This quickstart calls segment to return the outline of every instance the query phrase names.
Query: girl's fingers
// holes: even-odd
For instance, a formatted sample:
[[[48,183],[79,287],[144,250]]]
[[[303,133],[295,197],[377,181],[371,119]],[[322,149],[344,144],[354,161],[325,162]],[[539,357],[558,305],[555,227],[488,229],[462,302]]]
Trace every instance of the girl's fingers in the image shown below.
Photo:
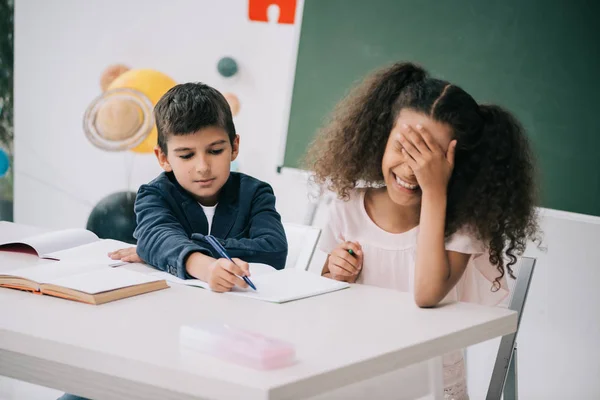
[[[417,125],[416,127],[418,132],[421,136],[424,141],[431,152],[435,154],[442,154],[443,152],[439,144],[438,144],[430,133],[426,128],[421,125]]]
[[[399,135],[400,142],[403,148],[403,154],[408,155],[410,159],[411,159],[416,162],[418,162],[422,158],[420,153],[416,147],[402,134]]]
[[[353,265],[347,260],[338,256],[334,255],[334,256],[330,257],[330,264],[333,266],[337,267],[337,269],[345,271],[347,274],[352,275],[356,273],[357,271],[357,266]],[[355,260],[352,261],[356,262]]]
[[[402,149],[402,153],[405,158],[407,163],[411,168],[414,171],[418,168],[418,164],[416,160],[404,149]]]
[[[355,254],[362,250],[359,244],[357,243],[347,241],[343,243],[340,246],[347,251],[350,250],[352,250]]]
[[[431,153],[431,150],[426,143],[423,138],[421,134],[411,127],[405,124],[403,132],[405,136],[411,143],[419,152],[422,156],[426,156],[426,155]]]

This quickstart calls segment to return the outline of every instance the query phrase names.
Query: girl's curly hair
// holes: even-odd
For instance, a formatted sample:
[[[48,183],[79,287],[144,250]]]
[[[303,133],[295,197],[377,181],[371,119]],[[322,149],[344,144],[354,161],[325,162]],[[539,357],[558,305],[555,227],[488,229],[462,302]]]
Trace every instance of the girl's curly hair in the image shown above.
[[[507,111],[497,105],[479,105],[472,97],[459,87],[438,79],[431,78],[423,68],[411,63],[397,63],[372,75],[356,87],[338,105],[327,123],[310,146],[305,161],[307,168],[314,171],[316,182],[336,192],[340,198],[348,198],[349,192],[361,182],[371,186],[383,182],[381,164],[387,141],[400,110],[404,108],[415,110],[452,127],[457,144],[453,174],[449,183],[445,233],[446,238],[463,228],[468,229],[487,244],[491,263],[496,266],[500,274],[494,283],[494,289],[498,289],[506,270],[514,278],[512,267],[517,262],[517,256],[523,253],[529,240],[539,241],[537,219],[535,209],[536,197],[534,160],[529,143],[519,122]]]

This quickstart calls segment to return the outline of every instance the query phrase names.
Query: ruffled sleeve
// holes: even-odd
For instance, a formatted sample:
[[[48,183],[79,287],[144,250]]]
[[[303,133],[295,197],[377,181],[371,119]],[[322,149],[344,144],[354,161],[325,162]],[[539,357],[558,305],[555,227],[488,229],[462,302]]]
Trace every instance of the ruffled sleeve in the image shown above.
[[[509,292],[505,276],[500,281],[500,287],[497,291],[494,287],[494,282],[500,273],[495,266],[490,263],[489,258],[489,254],[484,243],[476,239],[467,232],[463,230],[456,233],[450,237],[446,244],[446,250],[466,254],[472,254],[463,276],[456,287],[459,301],[474,303],[487,306],[497,306],[508,296]]]
[[[343,240],[341,237],[341,233],[342,217],[341,212],[343,208],[343,204],[340,204],[340,200],[334,199],[328,206],[328,219],[326,224],[323,228],[321,234],[318,246],[319,249],[329,255]]]

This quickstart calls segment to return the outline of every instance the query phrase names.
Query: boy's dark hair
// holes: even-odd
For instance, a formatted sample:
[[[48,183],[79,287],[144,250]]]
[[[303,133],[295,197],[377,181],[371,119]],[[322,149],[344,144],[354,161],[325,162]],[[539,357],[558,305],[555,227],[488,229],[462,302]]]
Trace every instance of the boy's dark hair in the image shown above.
[[[221,93],[208,85],[199,82],[181,84],[174,86],[161,97],[154,109],[155,120],[158,134],[158,145],[165,154],[167,154],[167,141],[170,135],[182,135],[191,134],[207,127],[219,127],[226,131],[232,144],[236,136],[236,133],[229,104]]]
[[[497,288],[506,268],[513,278],[512,267],[516,262],[516,255],[524,253],[528,239],[539,240],[537,220],[535,211],[536,195],[534,162],[529,143],[520,124],[509,112],[496,105],[480,105],[461,88],[444,81],[431,78],[424,69],[411,63],[397,63],[370,76],[350,93],[336,108],[328,124],[322,129],[310,148],[306,160],[308,168],[315,172],[317,183],[326,184],[343,199],[361,181],[374,183],[383,181],[381,165],[388,138],[401,108],[412,109],[451,126],[457,142],[454,170],[449,183],[445,233],[447,238],[462,228],[467,228],[489,245],[490,262],[497,267],[500,274],[493,285]],[[504,253],[509,259],[505,265]]]

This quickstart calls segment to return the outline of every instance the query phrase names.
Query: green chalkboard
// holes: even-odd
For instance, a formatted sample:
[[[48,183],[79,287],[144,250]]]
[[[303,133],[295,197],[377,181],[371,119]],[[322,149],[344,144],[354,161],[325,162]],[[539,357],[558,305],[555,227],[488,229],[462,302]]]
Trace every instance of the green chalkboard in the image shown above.
[[[297,168],[308,145],[328,114],[353,84],[359,81],[370,71],[395,61],[408,60],[422,64],[434,75],[460,85],[479,101],[499,104],[513,111],[524,125],[533,144],[541,174],[542,206],[550,208],[600,216],[600,124],[596,115],[600,115],[600,22],[600,1],[562,0],[305,0],[290,118],[283,167]]]

